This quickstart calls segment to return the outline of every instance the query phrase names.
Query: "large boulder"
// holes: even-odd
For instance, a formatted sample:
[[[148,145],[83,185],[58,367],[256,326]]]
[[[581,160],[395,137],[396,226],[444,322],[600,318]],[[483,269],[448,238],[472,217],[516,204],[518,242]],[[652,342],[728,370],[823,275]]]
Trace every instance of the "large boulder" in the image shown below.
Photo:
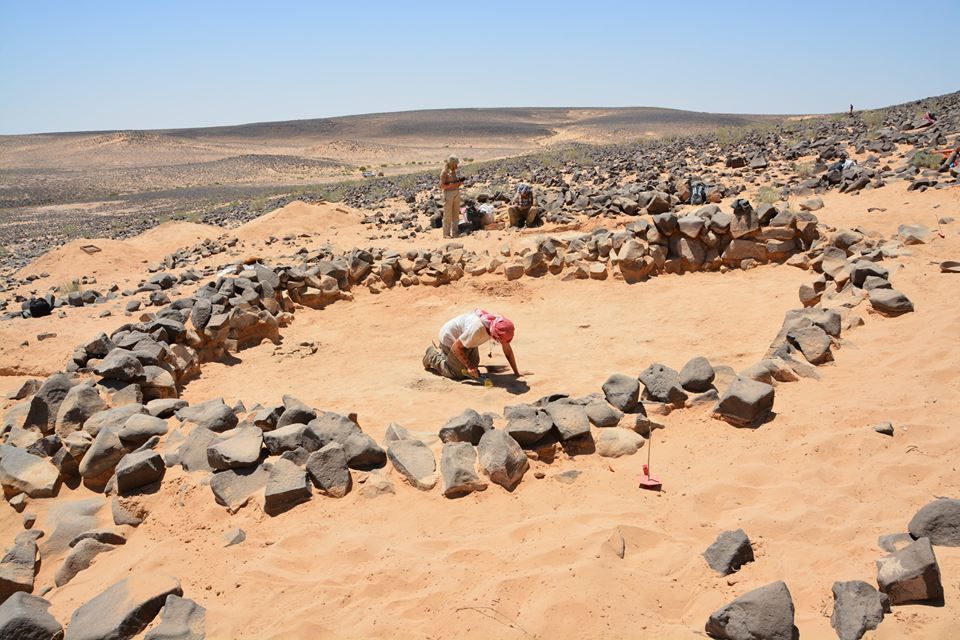
[[[743,529],[732,531],[725,531],[719,534],[717,538],[706,550],[703,555],[711,569],[724,576],[734,573],[743,565],[754,561],[754,555],[751,543]]]
[[[277,422],[277,428],[281,428],[293,424],[307,424],[318,417],[316,411],[293,396],[287,395],[283,395],[283,402],[284,409]]]
[[[383,467],[386,463],[386,452],[367,434],[362,431],[358,425],[346,417],[335,413],[326,412],[309,423],[302,436],[302,445],[308,452],[317,451],[333,441],[343,446],[350,467],[356,469],[367,469]]]
[[[559,401],[549,403],[545,409],[557,430],[562,440],[567,441],[590,435],[590,421],[585,409],[582,405]]]
[[[902,293],[894,289],[880,288],[874,288],[869,291],[869,299],[871,304],[874,309],[884,315],[891,316],[897,316],[914,311],[913,303]]]
[[[643,280],[649,276],[655,264],[654,259],[646,254],[646,247],[636,239],[630,239],[623,243],[619,252],[617,264],[625,281],[632,284]]]
[[[596,441],[596,453],[602,457],[608,457],[615,458],[636,453],[645,443],[644,438],[634,430],[622,428],[608,428],[601,431]]]
[[[102,476],[112,471],[127,452],[118,435],[118,430],[106,428],[100,431],[85,454],[79,465],[79,473],[85,479],[91,480]]]
[[[213,471],[209,463],[207,452],[209,448],[219,440],[219,435],[211,430],[196,426],[187,436],[177,450],[176,457],[184,470],[189,472],[198,471]]]
[[[131,446],[139,446],[154,436],[162,436],[166,434],[168,430],[168,421],[148,414],[136,413],[128,418],[120,429],[118,435],[122,442]]]
[[[310,499],[311,491],[305,470],[290,460],[282,457],[273,461],[269,472],[265,492],[264,511],[269,515],[277,515],[286,511],[294,506]]]
[[[307,423],[291,423],[284,426],[263,433],[263,444],[271,455],[279,455],[286,451],[292,451],[302,446],[303,433],[307,428]]]
[[[128,640],[143,631],[158,614],[169,594],[183,595],[179,580],[171,577],[145,572],[136,572],[117,583],[79,607],[73,614],[67,627],[64,640]]]
[[[921,538],[902,549],[877,560],[877,581],[880,590],[889,597],[891,605],[925,602],[942,603],[944,594],[939,567],[929,538]]]
[[[144,640],[205,640],[205,619],[206,609],[192,600],[179,597],[175,594],[169,594],[166,599],[163,608],[160,613],[161,622],[144,636]]]
[[[437,483],[436,470],[436,463],[433,453],[427,445],[420,440],[410,439],[403,439],[390,442],[387,447],[387,456],[393,465],[409,484],[419,489],[427,491],[433,488]],[[514,445],[519,449],[517,443],[511,439]]]
[[[265,488],[269,473],[263,466],[258,466],[239,469],[232,469],[213,473],[210,479],[210,486],[217,503],[227,508],[228,512],[234,513],[244,506],[252,496]]]
[[[166,468],[162,456],[156,451],[147,449],[127,454],[120,460],[116,467],[116,480],[118,493],[127,493],[161,481],[164,476]]]
[[[212,444],[207,448],[207,457],[208,463],[212,469],[217,470],[233,469],[254,466],[258,464],[260,460],[263,442],[262,432],[256,427],[237,428],[238,433],[231,437],[227,437]]]
[[[146,414],[147,410],[143,405],[136,403],[132,403],[106,410],[95,414],[86,420],[83,426],[83,431],[89,434],[95,438],[103,428],[111,428],[119,431],[133,415]]]
[[[493,429],[483,435],[477,448],[480,470],[493,482],[511,491],[517,486],[528,468],[528,459],[516,440],[504,431]]]
[[[929,503],[919,510],[909,522],[908,531],[913,538],[928,538],[933,545],[956,547],[960,547],[960,500],[945,498],[941,498]]]
[[[678,372],[662,364],[654,363],[640,374],[639,379],[645,388],[645,397],[656,402],[669,403],[679,406],[683,405],[687,398],[687,394],[680,385]]]
[[[14,446],[8,445],[0,445],[0,483],[6,496],[11,497],[24,492],[30,498],[44,498],[54,496],[57,490],[60,478],[58,469],[47,460]]]
[[[352,488],[352,479],[347,457],[343,446],[335,442],[331,442],[309,455],[306,462],[306,470],[310,478],[319,491],[325,495],[336,498],[343,498]]]
[[[884,613],[889,611],[889,601],[886,595],[879,592],[871,585],[862,581],[838,581],[833,584],[834,609],[831,618],[831,624],[840,640],[860,640],[867,631],[876,629],[884,617]]]
[[[107,404],[93,386],[88,384],[81,384],[72,387],[65,396],[59,407],[56,417],[55,426],[57,434],[62,438],[74,431],[81,429],[86,421],[95,414],[107,408]]]
[[[541,440],[553,427],[553,421],[544,410],[529,404],[519,404],[505,407],[504,416],[507,420],[507,424],[504,430],[523,447],[530,446]]]
[[[734,600],[711,614],[705,626],[705,630],[708,636],[723,640],[799,640],[799,631],[794,625],[794,606],[791,595],[785,583],[778,581],[753,590]]]
[[[92,538],[86,538],[81,540],[74,546],[58,568],[54,578],[55,584],[59,587],[68,583],[80,572],[90,567],[97,555],[114,550],[116,546],[101,542]]]
[[[222,432],[236,427],[238,423],[238,418],[232,409],[226,405],[222,398],[217,398],[195,405],[182,408],[175,413],[181,421],[191,423],[214,432]]]
[[[716,375],[713,367],[707,358],[702,357],[696,357],[687,362],[678,375],[678,382],[684,390],[696,393],[700,393],[705,392],[711,389]]]
[[[591,424],[600,428],[613,427],[618,425],[624,414],[621,410],[608,403],[605,399],[597,398],[584,404],[584,409]]]
[[[0,560],[0,603],[2,603],[13,594],[19,592],[30,593],[34,587],[34,581],[38,563],[38,548],[36,540],[42,532],[32,530],[23,532],[17,535],[12,546]]]
[[[449,498],[461,497],[474,491],[487,489],[487,483],[482,480],[476,471],[477,455],[473,446],[468,442],[450,442],[444,444],[441,454],[441,471],[443,495]]]
[[[165,419],[173,416],[179,410],[189,405],[185,400],[174,398],[161,398],[149,401],[146,405],[146,410],[151,416]]]
[[[102,360],[94,368],[94,373],[106,379],[128,382],[136,382],[144,379],[144,366],[135,354],[123,348],[115,348]]]
[[[815,324],[805,327],[789,331],[787,335],[788,341],[801,352],[808,362],[815,365],[820,365],[833,360],[831,349],[832,341],[829,335],[820,327]]]
[[[737,376],[721,397],[715,409],[715,414],[735,426],[750,427],[756,427],[763,423],[771,414],[774,402],[774,388],[769,384]]]
[[[47,611],[50,605],[48,600],[22,592],[17,592],[9,597],[0,606],[0,638],[8,638],[12,640],[56,640],[62,637],[63,631],[62,625]]]
[[[622,412],[631,412],[636,408],[639,400],[639,390],[640,384],[637,379],[623,374],[612,374],[605,382],[602,387],[603,392],[607,402]]]
[[[26,420],[26,426],[34,426],[40,428],[45,434],[54,429],[60,405],[70,390],[75,384],[73,380],[65,374],[57,373],[46,379],[32,399],[29,413]]]
[[[439,432],[440,441],[445,443],[458,442],[468,442],[474,446],[478,444],[483,434],[492,427],[479,413],[472,409],[467,409],[463,414],[450,418]]]

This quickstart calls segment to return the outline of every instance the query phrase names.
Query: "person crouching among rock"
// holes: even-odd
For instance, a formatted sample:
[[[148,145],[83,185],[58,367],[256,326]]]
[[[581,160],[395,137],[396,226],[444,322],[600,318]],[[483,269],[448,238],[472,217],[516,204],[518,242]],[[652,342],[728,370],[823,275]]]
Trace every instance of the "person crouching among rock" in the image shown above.
[[[516,228],[539,226],[540,222],[541,209],[535,205],[532,186],[522,183],[517,186],[517,192],[508,209],[509,222],[511,227]]]
[[[520,377],[511,343],[515,332],[515,325],[506,317],[490,313],[477,308],[474,312],[461,314],[445,323],[439,333],[440,348],[432,345],[427,348],[423,358],[424,369],[453,380],[479,379],[480,375],[478,369],[480,357],[479,346],[491,340],[500,344],[515,376]]]

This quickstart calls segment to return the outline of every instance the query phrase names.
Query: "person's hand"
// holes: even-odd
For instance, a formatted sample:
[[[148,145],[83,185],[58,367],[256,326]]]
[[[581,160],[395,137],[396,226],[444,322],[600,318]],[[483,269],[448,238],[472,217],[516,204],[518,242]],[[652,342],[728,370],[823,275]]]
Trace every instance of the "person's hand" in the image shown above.
[[[479,379],[480,375],[478,368],[474,367],[472,367],[468,369],[468,373],[471,377],[475,379]]]

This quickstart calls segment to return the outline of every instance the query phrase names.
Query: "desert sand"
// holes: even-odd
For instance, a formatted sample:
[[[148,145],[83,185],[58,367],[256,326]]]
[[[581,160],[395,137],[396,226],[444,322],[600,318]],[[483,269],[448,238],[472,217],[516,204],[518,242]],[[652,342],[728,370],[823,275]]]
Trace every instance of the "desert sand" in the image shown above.
[[[909,247],[910,254],[885,262],[897,287],[914,301],[916,312],[890,319],[857,307],[864,325],[845,331],[833,363],[819,368],[820,379],[778,385],[774,420],[757,429],[737,429],[712,417],[709,405],[654,417],[667,427],[653,433],[653,466],[665,485],[662,493],[641,492],[636,483],[647,452],[615,459],[560,454],[551,464],[537,460],[513,493],[494,485],[455,501],[410,487],[387,465],[396,493],[368,499],[355,490],[342,500],[314,499],[278,517],[266,516],[258,498],[232,516],[215,503],[203,475],[170,468],[158,492],[140,497],[149,515],[122,547],[97,557],[92,566],[47,595],[55,618],[65,623],[80,604],[131,572],[152,571],[180,577],[185,594],[207,608],[207,638],[699,638],[709,613],[748,590],[782,578],[794,596],[797,626],[804,638],[830,638],[831,583],[856,579],[874,583],[879,535],[904,531],[912,514],[936,496],[960,496],[960,443],[954,433],[960,390],[956,313],[960,276],[939,272],[938,262],[960,259],[960,223],[952,223],[928,243]],[[275,403],[287,392],[320,409],[357,413],[361,427],[379,441],[390,421],[397,421],[438,451],[437,428],[466,408],[494,412],[559,391],[576,396],[594,393],[612,372],[635,375],[654,361],[678,368],[698,354],[738,371],[762,357],[810,273],[785,265],[764,265],[747,271],[662,276],[632,286],[618,280],[565,282],[554,276],[505,282],[501,275],[466,278],[447,286],[366,292],[321,310],[299,309],[279,345],[264,343],[205,366],[181,395],[191,403],[222,395],[228,403]],[[455,383],[423,372],[419,358],[447,317],[479,306],[507,314],[518,326],[514,346],[524,377],[496,376],[493,389]],[[103,307],[70,309],[68,322],[55,317],[0,323],[0,393],[14,389],[26,378],[58,371],[74,346],[123,322],[123,301],[116,301],[112,317],[98,317]],[[211,227],[181,222],[126,241],[90,241],[104,250],[90,257],[69,244],[27,267],[55,282],[83,273],[101,282],[136,283],[164,253],[222,233]],[[817,217],[828,226],[873,230],[889,238],[904,223],[933,224],[936,217],[957,212],[960,196],[956,189],[910,193],[899,183],[855,196],[827,192]],[[265,240],[303,232],[302,244],[356,246],[369,234],[356,210],[296,203],[228,233],[242,240],[230,259],[282,257],[290,246]],[[898,606],[868,638],[954,639],[960,626],[960,548],[937,547],[946,596],[944,607]],[[732,576],[717,577],[700,556],[719,531],[743,527],[758,557]],[[85,488],[63,488],[58,499],[30,501],[38,527],[51,532],[64,503],[86,500],[104,504],[96,517],[110,525],[110,500]],[[472,249],[530,246],[549,231],[481,233],[465,242]],[[64,553],[49,536],[40,540],[42,563],[36,584],[49,585]],[[8,543],[21,528],[20,517],[6,509],[0,521],[0,540]],[[238,526],[246,532],[246,542],[224,549],[221,535]],[[442,244],[435,236],[410,242],[388,240],[393,248]],[[482,363],[506,364],[501,352],[482,347]],[[880,436],[870,427],[885,420],[896,425],[894,437]],[[558,473],[582,471],[572,484],[557,481]],[[626,545],[622,560],[612,550],[618,535]],[[44,331],[58,334],[39,343],[33,336]]]

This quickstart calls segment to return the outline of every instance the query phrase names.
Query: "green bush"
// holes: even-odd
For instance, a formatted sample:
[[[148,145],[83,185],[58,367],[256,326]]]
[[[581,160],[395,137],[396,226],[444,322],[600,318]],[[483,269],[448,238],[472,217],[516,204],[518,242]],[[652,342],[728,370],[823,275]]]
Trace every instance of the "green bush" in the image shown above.
[[[796,164],[795,169],[797,176],[802,179],[806,179],[812,177],[814,173],[814,169],[815,165],[813,162],[804,162]]]
[[[910,164],[915,167],[921,168],[936,169],[940,167],[944,159],[938,154],[923,151],[919,151],[912,157]]]
[[[65,296],[72,292],[80,292],[80,285],[78,280],[73,280],[68,283],[63,283],[58,286],[57,291],[60,296]]]
[[[70,224],[64,226],[60,231],[69,239],[73,239],[84,236],[83,234],[77,225]]]
[[[885,112],[873,110],[875,111],[869,111],[861,113],[861,118],[867,126],[871,128],[880,127],[884,124],[885,116]]]
[[[772,204],[778,202],[780,199],[780,191],[770,186],[766,187],[761,187],[758,192],[757,197],[758,201],[762,204]]]

